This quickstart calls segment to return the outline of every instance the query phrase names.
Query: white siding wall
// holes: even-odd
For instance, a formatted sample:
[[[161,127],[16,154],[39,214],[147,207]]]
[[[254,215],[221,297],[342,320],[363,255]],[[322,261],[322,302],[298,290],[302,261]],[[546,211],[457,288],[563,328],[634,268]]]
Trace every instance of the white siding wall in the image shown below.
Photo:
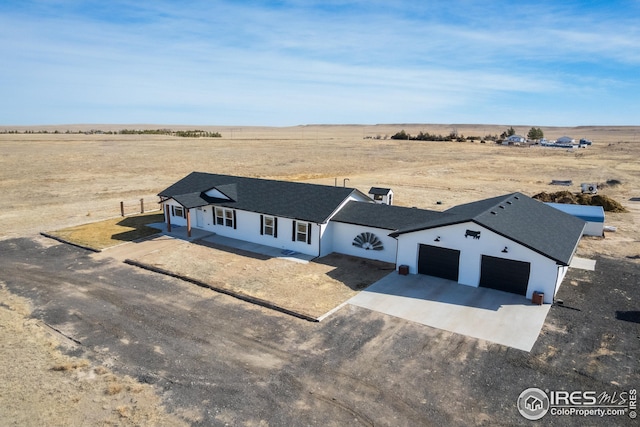
[[[334,252],[365,258],[393,263],[395,264],[397,243],[396,239],[388,236],[391,231],[387,230],[342,223],[332,222],[329,226],[334,236],[332,248]],[[352,245],[353,239],[362,232],[370,232],[374,234],[382,241],[384,249],[379,251],[375,250],[366,250]]]
[[[320,224],[320,231],[322,241],[320,245],[320,252],[321,250],[320,256],[325,256],[333,252],[334,240],[334,222],[330,222],[327,224]]]
[[[554,295],[555,297],[555,294],[559,288],[569,268],[568,266],[557,266],[558,275],[557,280],[555,286],[555,290]],[[547,299],[545,294],[545,300]]]
[[[167,214],[165,206],[169,206],[169,215],[172,211],[171,207],[180,207],[186,211],[181,205],[173,200],[166,200],[163,205],[163,209],[165,217],[165,224],[167,221]],[[171,219],[171,225],[182,226],[186,226],[187,222],[185,218],[181,216],[173,216],[172,214]],[[195,215],[190,219],[194,220],[192,223],[193,225],[195,223]],[[194,214],[193,210],[191,213]]]
[[[397,265],[408,265],[410,273],[417,274],[418,251],[419,244],[423,244],[461,250],[460,259],[459,283],[475,287],[479,286],[481,258],[482,254],[496,257],[521,261],[530,262],[531,266],[529,284],[526,297],[531,298],[534,291],[544,292],[545,303],[552,303],[559,272],[556,262],[545,257],[529,249],[474,223],[465,223],[405,234],[398,236],[398,250]],[[481,232],[480,240],[469,237],[464,237],[467,229]],[[501,253],[506,245],[509,253]],[[439,243],[433,240],[440,236]]]
[[[341,210],[348,202],[353,201],[367,203],[374,203],[369,197],[360,195],[359,192],[351,195],[340,204],[329,218],[328,223],[319,225],[320,229],[319,231],[322,239],[320,250],[320,256],[325,256],[335,251],[334,248],[335,242],[341,240],[343,236],[334,233],[334,224],[336,223],[331,222],[331,218]]]
[[[291,219],[278,217],[278,222],[277,237],[260,234],[260,214],[246,211],[236,210],[236,229],[222,225],[216,225],[213,216],[214,210],[214,206],[207,206],[203,208],[204,222],[202,228],[206,230],[214,232],[219,235],[236,239],[278,248],[290,250],[310,255],[318,255],[319,251],[318,247],[320,226],[311,222],[311,243],[292,241],[292,232],[293,224]],[[192,212],[192,227],[195,227],[195,208]]]

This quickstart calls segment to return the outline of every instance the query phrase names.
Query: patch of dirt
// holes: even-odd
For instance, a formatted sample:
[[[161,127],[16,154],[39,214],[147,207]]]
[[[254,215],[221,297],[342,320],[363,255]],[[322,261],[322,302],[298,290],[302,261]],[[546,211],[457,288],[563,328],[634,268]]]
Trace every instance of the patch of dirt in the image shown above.
[[[321,316],[353,296],[359,291],[394,271],[394,265],[387,263],[338,254],[331,254],[305,264],[288,260],[263,256],[232,248],[209,243],[203,244],[175,241],[171,246],[164,246],[162,250],[155,250],[150,246],[155,244],[154,240],[135,244],[138,255],[133,260],[150,265],[236,293],[267,301],[281,307],[315,318]],[[143,254],[139,249],[146,244],[150,250]],[[96,257],[108,256],[107,252]],[[159,238],[158,242],[164,242],[163,238]]]
[[[8,292],[4,284],[0,283],[0,372],[0,417],[3,425],[56,425],[129,426],[151,425],[162,426],[186,426],[182,420],[165,412],[160,400],[151,386],[140,384],[131,378],[114,375],[104,366],[94,366],[87,360],[65,356],[59,349],[59,345],[74,346],[66,338],[40,321],[30,318],[31,309],[28,300]]]

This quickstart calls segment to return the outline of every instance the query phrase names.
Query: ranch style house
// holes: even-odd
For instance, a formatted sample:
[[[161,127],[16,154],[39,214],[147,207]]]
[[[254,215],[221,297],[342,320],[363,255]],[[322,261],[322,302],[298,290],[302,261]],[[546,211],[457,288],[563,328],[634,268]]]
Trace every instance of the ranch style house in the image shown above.
[[[223,236],[318,257],[335,252],[395,264],[399,272],[411,274],[424,274],[448,279],[464,285],[485,287],[518,294],[531,298],[534,292],[544,293],[544,303],[551,303],[574,255],[585,226],[584,221],[519,193],[514,193],[457,206],[442,212],[391,205],[391,190],[373,187],[368,194],[352,188],[193,172],[158,194],[168,230],[173,226],[187,227],[188,235],[194,227]]]

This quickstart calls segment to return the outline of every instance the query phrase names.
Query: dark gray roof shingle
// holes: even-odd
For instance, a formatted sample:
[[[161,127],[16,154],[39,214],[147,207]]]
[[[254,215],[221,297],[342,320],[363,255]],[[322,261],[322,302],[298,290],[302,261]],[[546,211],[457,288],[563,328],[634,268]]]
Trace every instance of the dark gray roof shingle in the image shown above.
[[[391,190],[388,188],[375,187],[371,187],[368,194],[381,195],[387,195]]]
[[[463,222],[472,221],[503,236],[519,243],[563,265],[568,265],[579,241],[586,223],[580,219],[557,210],[520,193],[514,193],[457,206],[443,212],[450,216],[438,218],[433,221],[408,227],[391,234],[396,237],[401,234]]]
[[[193,208],[211,204],[265,214],[319,223],[325,222],[348,196],[354,193],[366,198],[362,193],[355,189],[349,188],[281,181],[194,172],[157,194],[162,197],[172,198],[187,208]],[[205,192],[215,188],[233,200],[218,199],[207,196]]]
[[[355,202],[349,202],[331,219],[332,221],[357,225],[373,227],[390,230],[396,230],[418,224],[424,223],[442,217],[449,216],[441,212],[382,204]]]

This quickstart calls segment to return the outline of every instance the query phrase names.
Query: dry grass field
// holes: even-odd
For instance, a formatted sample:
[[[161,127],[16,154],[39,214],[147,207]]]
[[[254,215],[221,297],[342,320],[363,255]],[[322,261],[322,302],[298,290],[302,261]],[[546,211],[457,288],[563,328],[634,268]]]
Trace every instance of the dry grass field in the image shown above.
[[[640,127],[542,128],[550,140],[564,135],[594,140],[594,146],[572,151],[566,149],[505,147],[491,143],[398,141],[383,138],[403,129],[414,136],[421,131],[445,135],[454,130],[465,136],[499,134],[509,126],[435,125],[315,126],[283,128],[220,127],[187,127],[221,132],[222,138],[191,139],[156,135],[0,134],[0,190],[3,196],[3,208],[0,212],[0,239],[27,236],[119,216],[119,201],[134,202],[143,197],[149,206],[156,202],[155,194],[192,171],[198,171],[300,181],[330,185],[346,183],[365,192],[372,186],[393,187],[396,204],[441,210],[463,203],[516,191],[531,195],[541,192],[568,189],[549,185],[552,179],[574,180],[573,191],[578,191],[580,182],[604,183],[608,180],[620,180],[620,185],[604,188],[601,192],[621,202],[630,212],[607,215],[607,223],[619,229],[604,239],[586,238],[580,245],[579,254],[583,256],[603,255],[628,258],[640,263]],[[69,365],[73,375],[61,376],[43,367],[54,362],[62,367],[71,362],[52,350],[51,340],[28,323],[28,303],[0,291],[1,331],[10,331],[14,341],[33,343],[29,348],[2,346],[1,357],[26,361],[12,366],[24,366],[25,372],[11,372],[12,378],[20,378],[20,385],[15,391],[27,396],[45,380],[49,389],[56,389],[56,381],[67,386],[79,375],[97,375],[89,365]],[[131,425],[150,420],[166,420],[162,414],[144,412],[144,418],[128,417],[129,408],[108,397],[116,389],[110,388],[92,402],[105,410],[114,405],[120,405],[119,423],[130,418]],[[140,389],[120,378],[116,384],[124,384],[114,395],[139,400],[136,412],[159,403],[151,398],[142,402]],[[165,126],[91,126],[58,127],[59,132],[89,129],[116,130],[126,128],[160,128]],[[19,407],[20,399],[14,398],[13,414],[33,412],[34,399],[23,399],[24,407]],[[40,403],[47,414],[54,416],[59,402],[43,399]],[[92,404],[74,390],[67,395],[82,400],[84,411]],[[28,360],[39,360],[39,353],[45,354],[42,365],[32,366]],[[73,414],[56,420],[64,424],[77,419]],[[526,134],[530,126],[515,126],[518,134]],[[30,129],[53,131],[54,127]]]
[[[281,128],[203,127],[222,134],[222,138],[186,138],[150,135],[0,134],[0,190],[3,194],[4,208],[0,213],[0,239],[64,228],[119,215],[119,201],[135,203],[142,197],[149,208],[157,202],[156,193],[192,171],[199,171],[310,182],[331,185],[345,183],[366,192],[372,185],[393,187],[396,204],[442,210],[458,204],[516,191],[530,195],[567,188],[550,186],[551,179],[572,179],[575,185],[571,190],[577,191],[581,182],[601,183],[615,178],[623,184],[601,190],[625,205],[632,213],[608,215],[608,222],[619,227],[619,232],[600,246],[601,253],[615,255],[619,239],[624,247],[623,255],[637,255],[629,245],[640,240],[636,228],[639,202],[629,200],[640,195],[640,127],[542,128],[549,140],[565,135],[594,140],[593,147],[571,151],[565,149],[505,147],[491,143],[469,142],[429,142],[368,139],[389,136],[403,129],[414,136],[421,131],[445,135],[454,130],[465,136],[482,136],[502,133],[508,126],[434,125],[316,126]],[[163,126],[89,125],[85,129],[116,130],[126,128],[159,128]],[[62,132],[83,129],[77,126],[57,128]],[[526,134],[528,126],[515,126],[517,133]],[[31,128],[52,132],[54,128]]]

